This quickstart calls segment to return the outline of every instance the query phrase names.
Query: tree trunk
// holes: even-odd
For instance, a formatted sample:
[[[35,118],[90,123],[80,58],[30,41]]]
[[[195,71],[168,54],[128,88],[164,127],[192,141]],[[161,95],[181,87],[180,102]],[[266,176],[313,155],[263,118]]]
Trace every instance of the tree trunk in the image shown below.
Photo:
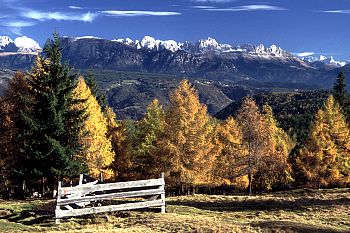
[[[253,194],[252,193],[252,174],[250,173],[248,174],[249,182],[249,195]]]

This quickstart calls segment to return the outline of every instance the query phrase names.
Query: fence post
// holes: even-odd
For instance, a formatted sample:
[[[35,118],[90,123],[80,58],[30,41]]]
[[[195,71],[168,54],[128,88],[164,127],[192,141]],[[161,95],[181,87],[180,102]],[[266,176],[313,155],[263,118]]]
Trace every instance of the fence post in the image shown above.
[[[56,224],[60,224],[60,219],[56,217],[60,216],[59,215],[60,210],[60,206],[56,205],[55,214],[55,218],[56,216],[55,222]],[[61,185],[61,181],[58,182],[57,197],[57,202],[60,199],[62,194],[61,193],[61,189],[60,191]]]
[[[81,186],[83,183],[83,174],[80,174],[79,182],[79,186]]]
[[[162,206],[161,207],[161,213],[165,213],[166,209],[165,205],[165,186],[164,184],[161,186],[164,191],[164,193],[161,194],[161,199],[163,202]],[[161,177],[164,181],[164,173],[161,173]]]

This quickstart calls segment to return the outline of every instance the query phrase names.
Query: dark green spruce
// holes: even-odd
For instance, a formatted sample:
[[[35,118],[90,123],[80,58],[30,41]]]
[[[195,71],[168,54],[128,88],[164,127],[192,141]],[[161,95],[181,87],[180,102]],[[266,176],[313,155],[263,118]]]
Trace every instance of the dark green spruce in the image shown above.
[[[347,93],[345,81],[345,76],[343,71],[340,71],[337,76],[336,80],[334,84],[333,90],[333,94],[335,99],[339,104],[343,111],[343,112],[348,120],[349,120],[349,105],[350,103],[349,98],[349,94]]]
[[[96,98],[101,108],[102,112],[105,112],[107,105],[108,105],[106,96],[101,90],[98,86],[92,70],[89,70],[87,80],[86,78],[86,83],[89,87],[93,96]]]
[[[61,54],[60,43],[58,35],[54,33],[54,40],[47,44],[44,50],[46,57],[38,60],[32,70],[27,76],[28,83],[31,91],[27,99],[29,108],[22,111],[23,118],[29,130],[22,135],[25,142],[22,149],[27,156],[27,168],[26,172],[29,177],[37,178],[42,178],[43,182],[46,181],[48,186],[52,188],[57,185],[56,181],[65,177],[73,177],[84,171],[85,168],[83,160],[77,156],[84,148],[80,141],[80,134],[85,118],[85,112],[72,109],[73,104],[82,100],[74,100],[72,93],[77,84],[77,74],[71,74],[70,68],[66,65],[61,64]]]

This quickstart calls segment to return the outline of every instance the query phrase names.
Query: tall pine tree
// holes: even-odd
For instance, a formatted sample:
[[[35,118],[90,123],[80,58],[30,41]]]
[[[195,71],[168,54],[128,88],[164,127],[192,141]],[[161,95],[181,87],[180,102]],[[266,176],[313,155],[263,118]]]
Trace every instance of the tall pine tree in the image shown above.
[[[71,74],[70,68],[66,65],[61,65],[61,53],[60,42],[58,34],[54,34],[54,40],[46,45],[44,49],[46,57],[38,57],[32,70],[27,76],[30,93],[30,97],[26,98],[29,107],[21,110],[21,114],[25,123],[27,131],[23,132],[18,136],[25,142],[21,149],[27,154],[27,167],[26,172],[29,177],[46,178],[52,188],[57,185],[55,182],[56,178],[71,177],[77,175],[84,170],[83,162],[76,156],[84,149],[80,139],[80,132],[83,126],[84,120],[84,111],[70,108],[74,103],[82,100],[73,100],[72,93],[77,84],[77,79],[75,74]]]
[[[345,81],[345,75],[343,71],[340,71],[337,76],[335,83],[334,82],[333,93],[334,99],[338,102],[343,112],[347,119],[349,118],[349,105],[350,103],[349,98],[349,94],[347,93]]]
[[[106,96],[101,90],[98,86],[92,70],[89,70],[88,75],[88,76],[85,81],[88,86],[89,86],[91,93],[97,100],[101,108],[102,112],[105,112],[108,105]]]

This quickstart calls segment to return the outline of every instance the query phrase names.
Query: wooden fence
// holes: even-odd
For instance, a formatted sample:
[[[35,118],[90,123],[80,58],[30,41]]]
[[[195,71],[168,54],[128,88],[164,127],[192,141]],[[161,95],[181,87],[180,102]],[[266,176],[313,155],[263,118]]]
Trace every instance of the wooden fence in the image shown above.
[[[161,207],[161,212],[165,214],[165,192],[164,185],[165,187],[164,174],[162,174],[160,179],[153,179],[113,183],[97,184],[97,181],[84,184],[82,184],[82,176],[78,186],[72,187],[61,187],[60,181],[58,187],[57,203],[55,213],[56,223],[59,223],[61,218],[68,217],[77,216],[123,210],[128,210],[152,207]],[[145,201],[141,201],[128,203],[108,205],[103,205],[103,200],[109,200],[131,198],[135,198],[137,197],[142,197],[147,199]],[[96,206],[97,204],[101,206]]]

